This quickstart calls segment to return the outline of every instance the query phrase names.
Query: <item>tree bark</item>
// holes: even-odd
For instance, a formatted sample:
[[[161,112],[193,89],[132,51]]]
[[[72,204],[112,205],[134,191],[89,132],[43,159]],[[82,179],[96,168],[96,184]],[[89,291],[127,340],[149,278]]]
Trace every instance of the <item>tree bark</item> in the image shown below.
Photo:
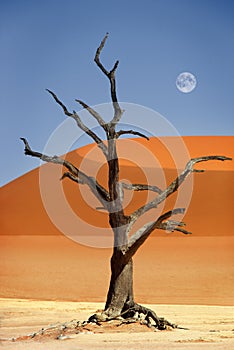
[[[134,302],[133,295],[133,263],[131,258],[127,263],[121,260],[118,250],[113,253],[111,260],[111,278],[105,308],[105,314],[109,317],[116,317],[122,314],[123,311],[129,308],[129,306]]]

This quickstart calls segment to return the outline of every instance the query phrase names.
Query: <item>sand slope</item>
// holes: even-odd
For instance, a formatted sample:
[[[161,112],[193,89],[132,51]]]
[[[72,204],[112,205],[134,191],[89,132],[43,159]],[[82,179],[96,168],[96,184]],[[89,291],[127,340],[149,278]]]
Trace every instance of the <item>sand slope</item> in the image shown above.
[[[234,167],[234,161],[220,162],[212,161],[195,166],[207,170],[203,174],[194,174],[192,187],[193,191],[191,202],[184,220],[194,235],[202,235],[212,236],[233,234],[234,219],[232,214],[234,191],[233,181]],[[39,177],[38,168],[9,183],[1,189],[2,213],[1,234],[8,235],[47,235],[60,234],[59,230],[53,225],[45,210],[40,196]],[[133,161],[121,159],[121,178],[133,182],[146,183],[147,179],[152,184],[163,187],[171,182],[177,175],[175,168],[175,162],[171,156],[172,149],[177,147],[176,138],[165,138],[167,141],[166,146],[156,139],[146,140],[136,139],[131,143],[127,140],[120,140],[120,158],[127,148],[127,157]],[[63,185],[58,180],[63,172],[55,165],[48,164],[43,167],[41,187],[44,183],[44,196],[51,197],[53,201],[54,211],[60,213],[57,215],[66,215],[62,212],[63,208],[59,206],[60,198],[57,193],[58,189],[62,186],[69,204],[76,214],[84,221],[98,227],[108,227],[108,216],[104,213],[95,211],[95,205],[100,205],[92,196],[85,186],[78,187],[69,180],[64,180]],[[191,158],[203,155],[219,154],[233,157],[234,137],[183,137]],[[101,184],[106,185],[106,176],[104,160],[96,146],[90,145],[69,154],[68,158],[91,175],[97,175]],[[128,190],[126,207],[128,214],[146,202],[147,196],[145,192],[134,192],[132,199]],[[181,188],[186,193],[188,186],[188,193],[191,189],[190,185],[192,178],[191,176]],[[186,158],[178,156],[177,165],[184,167]],[[177,193],[168,202],[166,209],[171,208],[175,201]],[[170,153],[165,147],[170,147]],[[83,161],[85,154],[87,161]],[[177,155],[177,150],[172,151]],[[62,220],[67,221],[65,216]],[[142,145],[137,148],[137,144]]]

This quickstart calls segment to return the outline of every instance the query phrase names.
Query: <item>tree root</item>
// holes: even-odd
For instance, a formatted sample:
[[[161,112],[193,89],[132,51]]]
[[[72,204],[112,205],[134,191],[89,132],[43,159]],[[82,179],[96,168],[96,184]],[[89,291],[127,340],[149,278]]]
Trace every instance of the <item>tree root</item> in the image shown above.
[[[138,304],[134,304],[134,305],[135,306],[131,307],[131,311],[137,313],[140,317],[140,315],[144,315],[144,323],[147,324],[148,327],[153,327],[159,330],[165,330],[169,328],[173,328],[174,329],[179,327],[175,324],[172,324],[172,323],[163,318],[158,317],[154,311],[148,308]]]
[[[88,321],[83,321],[73,320],[69,322],[53,324],[43,328],[36,332],[21,336],[9,338],[2,338],[0,341],[11,341],[15,342],[28,340],[32,339],[49,338],[51,337],[60,340],[68,339],[76,337],[81,333],[99,333],[97,326],[103,327],[105,323],[110,323],[110,326],[118,327],[124,325],[135,323],[139,325],[143,325],[156,330],[181,329],[188,330],[188,328],[184,328],[170,322],[163,318],[157,316],[153,310],[138,304],[132,302],[130,303],[126,303],[122,312],[118,315],[112,317],[104,313],[106,311],[100,311],[89,317]],[[108,326],[106,329],[108,332]]]
[[[136,322],[140,322],[142,325],[146,325],[150,328],[161,330],[174,329],[181,329],[188,330],[188,328],[181,327],[177,325],[170,322],[164,318],[158,317],[154,311],[148,308],[133,302],[129,303],[126,303],[124,307],[122,312],[117,316],[112,317],[106,314],[105,311],[93,315],[88,319],[87,323],[95,323],[98,325],[102,325],[103,322],[109,322],[113,320],[118,320],[122,321],[117,325],[119,326],[123,324],[127,324]]]

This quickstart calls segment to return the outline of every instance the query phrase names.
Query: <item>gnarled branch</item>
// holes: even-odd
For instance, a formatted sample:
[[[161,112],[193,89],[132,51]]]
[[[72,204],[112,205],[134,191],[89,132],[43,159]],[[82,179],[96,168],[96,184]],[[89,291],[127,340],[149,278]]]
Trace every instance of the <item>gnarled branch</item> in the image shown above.
[[[78,178],[80,177],[76,176],[69,172],[65,172],[60,179],[61,180],[66,179],[64,178],[68,178],[75,182],[80,184],[84,184],[84,181]]]
[[[36,157],[46,162],[51,163],[57,164],[61,165],[65,167],[69,170],[69,173],[65,173],[62,177],[62,179],[66,177],[70,178],[70,179],[79,183],[88,185],[91,190],[96,197],[105,207],[109,199],[109,194],[107,190],[97,182],[95,178],[89,176],[83,172],[81,171],[70,162],[64,159],[57,156],[50,156],[43,154],[42,153],[33,151],[29,145],[28,141],[24,138],[21,138],[25,146],[24,153],[25,151],[25,155],[29,155],[33,157]]]
[[[106,123],[103,119],[100,114],[91,107],[84,102],[78,99],[74,100],[77,102],[93,116],[97,121],[102,128],[106,131],[107,131],[107,127]]]
[[[141,228],[132,235],[129,240],[127,248],[124,253],[125,257],[127,261],[132,258],[132,257],[138,249],[155,229],[167,229],[168,222],[163,222],[172,216],[178,214],[182,214],[185,212],[185,208],[177,208],[172,210],[171,210],[161,215],[156,221],[148,223]],[[179,226],[184,224],[178,222],[178,226]],[[178,227],[178,229],[178,230],[182,232],[182,231],[183,230]],[[176,225],[173,230],[177,229]],[[188,233],[187,231],[182,233]]]
[[[156,228],[167,231],[168,232],[172,232],[176,231],[180,232],[184,234],[190,234],[192,233],[182,228],[180,228],[185,226],[187,225],[183,222],[176,221],[172,220],[167,220],[169,221],[162,222],[160,226]]]
[[[108,76],[109,74],[109,73],[106,69],[102,64],[100,61],[100,54],[103,48],[108,37],[109,33],[107,32],[105,36],[101,42],[98,48],[97,48],[94,60],[95,62],[105,75]]]
[[[61,106],[65,114],[66,115],[72,118],[76,121],[78,127],[82,130],[94,140],[98,146],[102,151],[106,157],[108,153],[106,145],[104,144],[102,139],[101,139],[91,130],[84,124],[79,116],[76,111],[73,111],[73,113],[69,112],[66,106],[60,101],[55,93],[48,89],[46,89],[52,96],[57,103]]]
[[[159,187],[151,185],[141,184],[129,184],[121,182],[122,186],[122,187],[127,190],[140,191],[152,191],[157,193],[160,194],[162,193],[162,191]]]
[[[176,192],[178,188],[184,181],[187,177],[187,176],[193,172],[201,172],[193,168],[193,167],[196,163],[208,161],[213,160],[225,161],[226,160],[231,160],[233,159],[225,156],[214,155],[216,156],[205,156],[191,159],[187,164],[184,170],[171,184],[154,199],[148,203],[138,209],[130,215],[130,218],[129,231],[138,218],[150,210],[156,208],[161,203],[169,196],[175,192]]]
[[[116,137],[118,138],[122,135],[126,134],[130,134],[142,137],[148,140],[150,140],[148,139],[150,138],[143,134],[143,133],[132,130],[121,130],[116,133]]]
[[[116,86],[115,73],[119,63],[119,61],[116,61],[112,69],[109,71],[104,67],[100,60],[100,55],[103,48],[108,37],[109,33],[106,33],[106,34],[98,48],[97,48],[94,60],[97,65],[101,70],[108,78],[110,82],[111,91],[111,95],[114,111],[114,116],[111,121],[110,124],[111,126],[115,126],[119,121],[120,120],[123,113],[123,111],[120,107],[119,103],[118,102],[116,91]]]

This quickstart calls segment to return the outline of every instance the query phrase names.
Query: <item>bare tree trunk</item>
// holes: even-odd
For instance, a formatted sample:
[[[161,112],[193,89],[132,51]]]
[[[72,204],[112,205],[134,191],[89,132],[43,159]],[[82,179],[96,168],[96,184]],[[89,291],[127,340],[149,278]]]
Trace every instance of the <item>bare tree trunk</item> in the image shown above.
[[[115,317],[119,315],[133,303],[133,264],[131,259],[126,263],[119,261],[119,255],[117,251],[113,253],[111,260],[111,278],[105,308],[105,314],[109,317]]]
[[[112,227],[114,235],[114,245],[113,252],[110,263],[111,271],[111,277],[110,282],[105,308],[105,314],[109,317],[115,317],[119,315],[124,311],[129,308],[129,305],[133,303],[133,265],[132,258],[127,260],[122,252],[127,249],[128,244],[127,225],[128,221],[128,217],[124,216],[122,211],[118,212],[110,213],[110,224]]]

